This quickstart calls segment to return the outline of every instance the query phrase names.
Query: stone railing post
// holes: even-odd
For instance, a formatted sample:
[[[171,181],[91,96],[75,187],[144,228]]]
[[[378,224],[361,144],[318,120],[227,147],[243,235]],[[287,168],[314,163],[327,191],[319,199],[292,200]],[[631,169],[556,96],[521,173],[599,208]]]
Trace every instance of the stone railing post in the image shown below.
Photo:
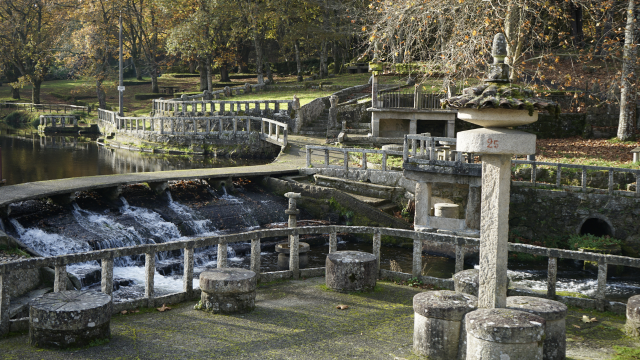
[[[333,253],[337,251],[337,232],[334,230],[332,230],[329,235],[329,253]]]
[[[56,265],[55,267],[54,288],[54,292],[56,292],[65,291],[67,286],[67,276],[66,265]]]
[[[3,336],[9,333],[10,325],[10,314],[9,310],[10,304],[8,273],[3,273],[5,274],[0,274],[0,336]]]
[[[113,270],[114,262],[112,258],[108,259],[101,259],[101,291],[105,294],[110,295],[113,300]]]
[[[260,274],[261,258],[261,238],[257,235],[251,239],[251,255],[250,270],[254,271],[256,274]]]
[[[193,297],[194,261],[194,247],[187,247],[184,249],[183,280],[183,289],[189,299]]]
[[[290,258],[289,268],[293,273],[293,278],[298,279],[300,274],[299,273],[299,235],[294,234],[289,236]],[[296,199],[302,198],[300,193],[289,192],[284,194],[289,200],[289,208],[284,212],[289,216],[288,225],[289,228],[297,228],[297,215],[299,214],[299,210],[296,207]]]
[[[227,263],[228,257],[228,244],[224,243],[225,244],[220,243],[222,244],[218,244],[217,266],[217,268],[224,268],[228,267]]]
[[[155,263],[155,257],[156,253],[152,248],[145,253],[145,297],[148,302],[148,307],[154,307],[154,277],[156,268]]]

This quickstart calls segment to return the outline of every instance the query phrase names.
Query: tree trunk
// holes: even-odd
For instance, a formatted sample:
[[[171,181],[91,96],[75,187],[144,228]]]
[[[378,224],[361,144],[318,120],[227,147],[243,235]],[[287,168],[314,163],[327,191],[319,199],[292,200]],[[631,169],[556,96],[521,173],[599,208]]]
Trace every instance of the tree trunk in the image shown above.
[[[625,37],[621,85],[620,113],[617,137],[622,141],[628,141],[634,137],[634,130],[636,118],[636,103],[637,95],[635,87],[636,85],[636,66],[637,52],[635,34],[636,25],[635,12],[635,0],[628,0],[627,19],[625,30]]]
[[[20,98],[20,93],[19,88],[15,88],[11,87],[12,97],[12,99],[16,99],[19,100]]]
[[[142,77],[142,69],[139,65],[139,62],[135,60],[132,61],[132,62],[136,75],[136,80],[143,80]]]
[[[153,65],[150,70],[151,84],[151,89],[152,93],[159,93],[158,79],[157,70],[157,66]]]
[[[101,109],[105,109],[106,111],[106,94],[102,85],[102,81],[100,80],[96,80],[96,87],[98,102],[100,110]]]
[[[266,62],[265,63],[266,69],[267,79],[269,83],[269,84],[273,84],[273,77],[271,69],[271,65],[268,61]]]
[[[573,3],[569,3],[569,11],[571,15],[571,24],[573,41],[575,46],[580,47],[584,47],[583,17],[582,19],[582,7],[578,6]]]
[[[220,82],[231,82],[231,80],[229,76],[228,65],[229,64],[225,61],[224,61],[221,66],[220,69],[220,75],[221,77]]]
[[[320,65],[319,73],[319,77],[322,78],[326,77],[328,73],[327,68],[327,45],[326,41],[323,41],[321,46]]]
[[[196,61],[190,61],[189,64],[189,73],[191,74],[195,74],[196,72]]]
[[[513,81],[517,80],[519,58],[521,57],[523,43],[521,7],[516,2],[511,2],[508,6],[507,11],[507,15],[505,23],[505,35],[507,42],[507,62],[510,66],[510,80]]]
[[[239,43],[239,51],[240,57],[238,65],[239,65],[238,69],[238,73],[243,73],[248,74],[249,72],[248,64],[249,62],[249,56],[251,48],[250,46],[245,43]]]
[[[338,60],[339,56],[338,57],[339,48],[336,43],[336,41],[332,41],[332,53],[334,62],[334,71],[333,71],[336,75],[340,73],[340,67],[338,66],[339,62]]]
[[[302,65],[300,57],[299,42],[300,41],[296,40],[294,45],[297,69],[297,79],[298,83],[303,81],[302,70]]]
[[[200,75],[200,86],[198,90],[203,91],[208,89],[207,80],[207,73],[205,61],[199,60],[198,70]]]
[[[258,84],[260,85],[264,85],[263,66],[263,55],[262,40],[257,31],[254,34],[254,41],[256,56],[256,69]]]
[[[212,61],[211,56],[207,58],[206,70],[207,74],[206,78],[207,82],[207,88],[209,91],[213,91],[213,84],[212,86],[213,80],[213,73],[212,64],[211,66]]]
[[[32,91],[32,103],[35,104],[39,104],[41,103],[40,98],[40,92],[41,88],[42,80],[34,80],[32,83],[33,86]]]

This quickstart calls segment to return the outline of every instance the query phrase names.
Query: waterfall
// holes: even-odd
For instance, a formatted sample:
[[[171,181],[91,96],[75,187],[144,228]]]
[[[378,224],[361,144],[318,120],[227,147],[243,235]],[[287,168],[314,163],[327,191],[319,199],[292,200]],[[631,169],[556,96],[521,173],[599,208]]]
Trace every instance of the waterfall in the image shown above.
[[[231,204],[239,206],[242,212],[243,216],[241,217],[246,226],[246,230],[252,230],[260,227],[260,225],[253,215],[253,208],[247,206],[242,199],[229,194],[224,186],[222,188],[224,194],[220,198],[226,201]],[[210,193],[213,195],[215,194],[213,190],[209,189]]]
[[[87,210],[81,209],[77,203],[73,203],[73,216],[81,227],[101,238],[96,244],[97,249],[102,249],[133,246],[147,244],[153,244],[157,243],[153,239],[143,237],[134,227],[126,227],[105,215],[98,214]],[[136,264],[129,257],[115,258],[115,263],[120,266],[131,266]]]
[[[206,236],[207,235],[213,235],[217,234],[216,230],[213,226],[210,220],[206,219],[199,219],[194,215],[194,211],[187,206],[179,203],[175,202],[172,198],[170,191],[166,192],[169,202],[169,206],[184,222],[188,226],[194,231],[196,235]]]
[[[151,234],[159,238],[163,239],[164,242],[176,240],[182,237],[181,233],[176,225],[170,222],[165,221],[157,212],[144,208],[130,206],[124,197],[119,197],[123,204],[120,210],[122,214],[133,216],[137,222],[145,228],[148,229]]]
[[[72,253],[85,252],[93,250],[89,244],[85,242],[65,237],[58,234],[48,233],[40,229],[34,228],[25,229],[15,218],[8,219],[17,232],[20,241],[33,250],[47,257],[67,254]]]

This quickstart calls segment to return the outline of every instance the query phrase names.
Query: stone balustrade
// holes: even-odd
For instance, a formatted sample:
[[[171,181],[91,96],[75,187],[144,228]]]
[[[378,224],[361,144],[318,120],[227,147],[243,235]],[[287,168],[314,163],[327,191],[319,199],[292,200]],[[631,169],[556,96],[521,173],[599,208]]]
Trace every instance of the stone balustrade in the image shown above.
[[[172,99],[168,100],[160,99],[153,100],[153,106],[152,108],[154,116],[211,116],[216,112],[220,113],[231,112],[247,112],[251,109],[256,110],[272,110],[277,113],[285,109],[292,115],[294,108],[294,100],[246,100],[242,101],[226,100],[220,100],[190,99],[185,98],[183,99]]]
[[[134,134],[147,133],[153,133],[171,135],[205,135],[222,137],[230,134],[234,136],[239,133],[259,132],[261,139],[283,147],[287,145],[289,128],[288,124],[266,118],[246,116],[222,116],[200,117],[120,117],[114,112],[99,109],[99,120],[102,126],[109,124],[119,132]]]
[[[48,126],[55,127],[59,126],[64,127],[68,124],[74,126],[78,126],[78,120],[76,116],[72,115],[40,115],[40,126],[44,126],[44,127]]]
[[[143,306],[152,306],[189,300],[199,295],[193,287],[193,254],[196,248],[218,245],[218,254],[227,254],[227,247],[229,243],[251,242],[250,269],[255,272],[263,282],[303,277],[325,276],[325,268],[312,268],[293,270],[260,273],[260,243],[262,238],[285,237],[304,235],[329,235],[329,248],[331,253],[337,249],[336,233],[373,235],[373,254],[379,261],[381,254],[381,236],[388,236],[413,239],[413,263],[411,273],[403,273],[382,269],[378,269],[380,278],[406,280],[413,277],[420,279],[424,284],[432,284],[445,289],[454,289],[453,280],[422,275],[422,250],[424,242],[442,243],[456,246],[456,271],[462,270],[464,261],[465,247],[480,245],[478,239],[427,232],[386,228],[331,225],[327,226],[269,229],[236,234],[205,237],[188,240],[110,249],[41,258],[33,258],[0,264],[0,335],[6,335],[10,328],[9,309],[9,284],[7,280],[14,271],[47,267],[55,267],[54,289],[64,289],[67,265],[90,261],[97,261],[102,263],[102,293],[111,294],[113,290],[113,262],[115,258],[124,256],[145,255],[146,269],[145,294],[143,298],[128,300],[114,305],[113,311],[117,312],[129,308]],[[640,268],[640,259],[628,257],[549,248],[523,244],[510,243],[508,251],[548,257],[548,285],[546,297],[583,308],[597,308],[622,314],[627,310],[624,303],[605,301],[607,265],[619,265]],[[556,296],[556,286],[557,264],[559,258],[594,262],[598,264],[598,279],[595,299]],[[155,256],[158,252],[184,250],[184,291],[177,293],[156,297],[154,288]],[[518,289],[509,289],[510,295],[524,295],[544,297],[544,294]],[[228,267],[227,259],[223,257],[218,260],[218,268]],[[292,258],[297,258],[298,247],[292,247]]]

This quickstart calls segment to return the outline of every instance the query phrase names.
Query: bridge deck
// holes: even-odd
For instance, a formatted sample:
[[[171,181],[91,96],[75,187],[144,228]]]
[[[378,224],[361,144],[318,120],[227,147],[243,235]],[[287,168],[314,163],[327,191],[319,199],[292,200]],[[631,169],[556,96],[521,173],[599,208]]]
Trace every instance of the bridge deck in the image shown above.
[[[226,168],[213,168],[169,171],[132,173],[72,178],[26,183],[8,186],[0,187],[0,208],[16,202],[82,191],[146,182],[157,182],[178,180],[201,179],[235,177],[245,177],[271,175],[297,174],[297,166],[291,165],[272,163],[273,164]]]

